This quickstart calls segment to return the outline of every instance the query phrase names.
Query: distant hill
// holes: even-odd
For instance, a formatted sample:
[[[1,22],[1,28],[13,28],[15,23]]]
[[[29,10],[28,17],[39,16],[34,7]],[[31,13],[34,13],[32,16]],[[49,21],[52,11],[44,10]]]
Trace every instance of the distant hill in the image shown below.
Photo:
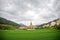
[[[5,24],[15,26],[20,26],[20,25],[14,22],[1,17],[0,18],[0,24]]]
[[[20,23],[20,26],[27,26],[22,23]]]

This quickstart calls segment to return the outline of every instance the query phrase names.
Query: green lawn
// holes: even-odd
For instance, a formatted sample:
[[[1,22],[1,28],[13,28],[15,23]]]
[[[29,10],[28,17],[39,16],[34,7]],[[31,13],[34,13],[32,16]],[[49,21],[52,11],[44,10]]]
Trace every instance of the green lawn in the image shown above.
[[[60,30],[52,30],[46,29],[43,29],[39,30],[0,30],[0,39],[3,40],[60,40]]]

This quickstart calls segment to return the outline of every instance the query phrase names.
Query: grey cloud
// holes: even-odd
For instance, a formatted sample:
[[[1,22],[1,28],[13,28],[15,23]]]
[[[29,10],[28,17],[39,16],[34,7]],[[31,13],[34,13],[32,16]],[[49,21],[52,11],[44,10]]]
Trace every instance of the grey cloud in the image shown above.
[[[60,19],[60,0],[56,0],[54,5],[55,11],[55,12],[58,16]]]
[[[45,19],[45,20],[51,20],[52,18],[57,18],[60,17],[60,0],[0,0],[0,15],[1,17],[4,17],[8,19],[10,18],[11,21],[12,19],[16,19],[15,21],[24,21],[25,20],[25,21],[32,21],[35,20],[35,19],[32,18],[31,15],[28,15],[26,13],[29,9],[30,11],[34,11],[35,13],[33,14],[32,16],[34,16],[35,17],[37,15],[38,15],[38,18],[36,20],[39,19],[38,21],[40,20],[40,16],[42,19]],[[41,10],[43,13],[41,13]],[[52,1],[54,1],[53,3]],[[40,10],[38,10],[39,8]],[[34,14],[36,14],[35,16]],[[5,16],[6,14],[7,16]],[[47,16],[46,13],[47,13]],[[26,15],[24,16],[24,15]],[[51,2],[52,2],[52,3]],[[46,11],[45,10],[46,10]],[[28,13],[29,14],[29,13]],[[42,16],[41,16],[42,15]],[[8,16],[8,17],[7,17]]]

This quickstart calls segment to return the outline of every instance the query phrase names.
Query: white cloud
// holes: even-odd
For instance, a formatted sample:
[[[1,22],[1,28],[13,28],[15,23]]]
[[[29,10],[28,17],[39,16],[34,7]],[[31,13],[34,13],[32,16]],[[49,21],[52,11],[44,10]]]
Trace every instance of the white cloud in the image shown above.
[[[15,5],[13,4],[9,4],[9,3],[3,8],[2,9],[2,10],[10,12],[17,10]]]
[[[25,0],[27,1],[21,0],[7,0],[5,2],[3,1],[1,1],[2,3],[1,5],[0,3],[1,7],[0,11],[1,9],[0,13],[1,15],[0,16],[8,19],[13,21],[17,23],[22,23],[27,25],[31,22],[29,21],[32,21],[34,25],[37,24],[35,25],[45,23],[54,19],[58,18],[60,16],[58,16],[60,12],[56,12],[56,8],[54,8],[54,7],[56,0],[32,0],[34,1],[30,0]],[[22,2],[23,2],[23,3],[22,4]],[[3,5],[3,6],[2,7],[2,5]]]

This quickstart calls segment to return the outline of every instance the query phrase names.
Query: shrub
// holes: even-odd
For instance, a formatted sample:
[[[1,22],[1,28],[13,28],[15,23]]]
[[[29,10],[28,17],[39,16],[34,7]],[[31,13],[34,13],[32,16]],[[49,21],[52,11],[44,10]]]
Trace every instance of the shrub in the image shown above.
[[[0,30],[15,30],[17,28],[15,26],[3,24],[0,24]]]
[[[56,25],[55,28],[59,30],[60,30],[60,25]]]

